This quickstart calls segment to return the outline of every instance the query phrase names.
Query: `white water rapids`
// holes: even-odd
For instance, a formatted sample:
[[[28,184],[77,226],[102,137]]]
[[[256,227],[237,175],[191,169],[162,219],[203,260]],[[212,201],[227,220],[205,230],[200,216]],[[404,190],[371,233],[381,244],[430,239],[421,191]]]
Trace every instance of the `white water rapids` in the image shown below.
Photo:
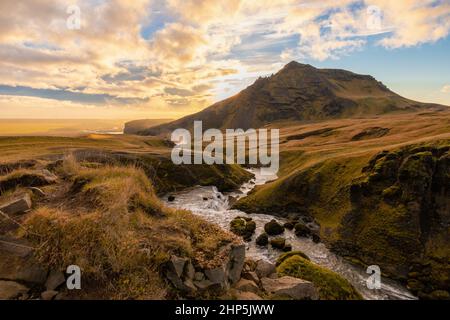
[[[255,178],[242,185],[239,191],[225,194],[220,193],[215,186],[203,187],[199,186],[171,194],[175,196],[175,200],[171,202],[164,200],[168,206],[190,210],[208,221],[216,224],[228,231],[230,223],[236,216],[250,216],[255,222],[257,227],[251,241],[246,243],[247,249],[246,256],[255,260],[264,259],[273,262],[282,252],[270,247],[260,247],[255,244],[255,238],[264,231],[264,224],[275,218],[281,224],[287,221],[283,218],[262,214],[247,214],[241,211],[230,209],[229,197],[242,198],[257,185],[261,185],[278,177],[262,176],[257,168],[250,171],[255,175]],[[365,299],[416,299],[408,290],[390,279],[382,278],[381,283],[381,289],[367,289],[366,281],[369,276],[362,268],[351,264],[327,249],[323,243],[314,243],[311,239],[296,237],[293,231],[285,230],[282,236],[286,238],[286,242],[292,244],[292,250],[299,250],[307,254],[313,262],[332,270],[344,277],[362,294]]]

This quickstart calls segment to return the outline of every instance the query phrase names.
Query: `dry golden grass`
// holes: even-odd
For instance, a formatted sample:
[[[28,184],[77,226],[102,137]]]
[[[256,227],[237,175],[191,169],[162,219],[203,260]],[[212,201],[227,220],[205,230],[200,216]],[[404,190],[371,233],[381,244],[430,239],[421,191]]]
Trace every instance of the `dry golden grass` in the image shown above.
[[[86,168],[76,162],[72,156],[67,156],[63,164],[62,169],[65,178],[71,185],[66,194],[54,198],[54,202],[46,203],[33,212],[23,223],[26,228],[20,231],[21,235],[34,243],[37,248],[36,255],[41,263],[51,269],[63,269],[73,263],[80,266],[84,276],[88,281],[84,297],[124,299],[160,299],[166,296],[168,288],[166,283],[160,275],[161,266],[167,261],[172,254],[191,258],[196,265],[201,266],[213,265],[221,262],[221,256],[216,254],[226,244],[237,240],[235,237],[195,216],[190,212],[165,208],[155,194],[151,183],[142,171],[133,167],[121,167],[105,166],[98,168]]]

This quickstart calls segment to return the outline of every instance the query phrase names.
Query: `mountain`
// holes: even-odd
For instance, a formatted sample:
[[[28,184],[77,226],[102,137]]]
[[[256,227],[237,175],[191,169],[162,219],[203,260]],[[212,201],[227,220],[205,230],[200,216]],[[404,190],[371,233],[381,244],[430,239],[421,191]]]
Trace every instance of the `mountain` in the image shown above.
[[[257,128],[281,120],[312,121],[340,118],[347,118],[381,114],[397,111],[413,111],[424,108],[436,108],[441,109],[446,107],[440,105],[421,103],[404,98],[389,89],[370,75],[360,75],[349,71],[336,69],[318,69],[310,65],[298,63],[294,61],[284,66],[280,71],[273,75],[265,78],[260,78],[251,85],[236,95],[216,103],[200,112],[190,115],[169,123],[155,126],[140,132],[145,135],[156,135],[166,133],[178,128],[191,128],[194,120],[203,120],[203,129],[214,128],[224,129],[229,128]]]

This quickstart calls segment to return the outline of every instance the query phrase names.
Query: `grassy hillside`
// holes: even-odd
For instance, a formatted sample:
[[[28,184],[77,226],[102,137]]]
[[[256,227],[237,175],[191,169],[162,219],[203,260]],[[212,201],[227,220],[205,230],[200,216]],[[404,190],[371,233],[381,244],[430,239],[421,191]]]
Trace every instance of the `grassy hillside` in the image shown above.
[[[396,115],[372,118],[322,122],[309,125],[286,123],[282,132],[280,180],[258,187],[247,197],[235,204],[236,208],[249,212],[259,212],[285,216],[296,215],[310,215],[318,221],[321,227],[321,237],[337,252],[365,265],[378,264],[385,274],[403,279],[413,291],[424,297],[450,290],[450,269],[448,263],[450,258],[449,215],[449,184],[450,117],[448,112]]]

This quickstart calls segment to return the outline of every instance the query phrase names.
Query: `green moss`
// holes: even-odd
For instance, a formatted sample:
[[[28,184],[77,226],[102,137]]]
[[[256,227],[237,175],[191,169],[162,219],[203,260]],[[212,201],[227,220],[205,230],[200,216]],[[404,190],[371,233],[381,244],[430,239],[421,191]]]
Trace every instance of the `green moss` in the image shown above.
[[[285,246],[286,242],[285,243],[285,238],[279,237],[273,239],[272,240],[271,238],[270,243],[273,248],[283,250]]]
[[[277,268],[277,271],[280,276],[291,276],[310,281],[316,286],[319,291],[320,300],[353,300],[362,299],[361,295],[356,290],[348,281],[337,274],[329,270],[315,264],[308,260],[303,258],[299,255],[292,255],[284,260]]]
[[[249,241],[251,238],[256,229],[256,224],[251,218],[243,217],[237,217],[231,221],[230,224],[230,231],[237,235],[241,236],[245,239],[243,240]]]
[[[264,228],[265,232],[269,235],[278,235],[284,232],[284,227],[275,220],[273,218],[271,221],[265,224]]]
[[[278,266],[282,263],[287,259],[293,256],[299,256],[307,260],[311,260],[310,259],[306,254],[301,251],[290,251],[292,252],[285,253],[279,256],[276,262],[276,266]]]

